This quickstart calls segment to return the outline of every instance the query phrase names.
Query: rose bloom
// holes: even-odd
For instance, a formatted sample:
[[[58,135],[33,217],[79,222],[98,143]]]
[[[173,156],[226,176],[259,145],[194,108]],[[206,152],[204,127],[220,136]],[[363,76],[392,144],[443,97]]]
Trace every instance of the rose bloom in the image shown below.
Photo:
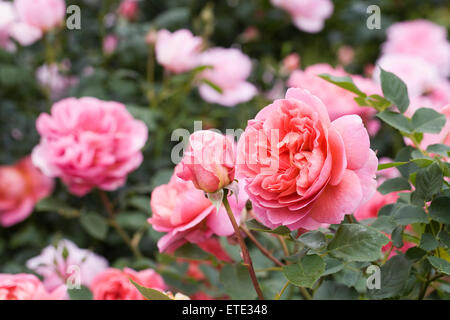
[[[41,282],[34,274],[0,274],[0,300],[63,300],[66,296],[66,286],[61,286],[50,292],[46,290]]]
[[[429,90],[439,78],[437,71],[431,64],[419,57],[402,54],[388,54],[380,57],[376,64],[385,70],[393,73],[398,77],[406,84],[408,91],[408,95],[411,97],[419,96]],[[373,77],[375,81],[380,82],[380,69],[376,67]]]
[[[411,21],[399,22],[392,25],[387,29],[387,40],[383,45],[382,50],[383,54],[404,54],[413,56],[424,60],[434,66],[441,76],[446,77],[450,75],[450,44],[447,40],[447,31],[445,27],[436,24],[430,21],[420,19]]]
[[[34,271],[44,278],[43,283],[47,290],[53,290],[63,284],[69,279],[79,276],[82,285],[89,287],[94,277],[108,267],[108,263],[106,259],[97,255],[89,250],[79,248],[72,242],[68,240],[61,240],[55,245],[51,245],[43,249],[40,255],[28,260],[26,264],[27,268]]]
[[[103,45],[103,52],[107,55],[112,55],[115,51],[117,47],[119,40],[118,36],[114,34],[109,34],[104,38]]]
[[[10,30],[15,20],[15,12],[12,3],[0,1],[0,48],[2,48],[10,51],[14,49],[14,44],[9,40],[10,34]]]
[[[44,64],[36,70],[36,78],[41,86],[47,89],[49,89],[51,98],[53,100],[59,99],[67,93],[68,89],[78,83],[78,78],[73,76],[67,76],[62,73],[60,69],[63,69],[57,64],[52,64],[50,65]]]
[[[6,166],[0,166],[0,224],[4,227],[8,227],[18,223],[26,219],[32,212],[36,203],[40,200],[50,195],[53,190],[54,184],[52,179],[42,174],[32,163],[30,157],[26,157],[14,165]]]
[[[27,0],[14,0],[15,7],[20,20],[25,23],[40,29],[41,31],[45,32],[62,25],[66,14],[66,6],[64,0],[35,0],[31,1]]]
[[[374,152],[370,148],[369,137],[360,117],[356,115],[343,116],[331,122],[326,108],[321,100],[306,90],[292,88],[287,91],[285,99],[276,100],[270,105],[261,110],[248,124],[238,143],[237,169],[237,177],[245,180],[247,193],[253,204],[254,214],[259,221],[271,229],[283,225],[292,230],[301,228],[312,230],[327,224],[341,223],[345,215],[353,212],[373,195],[376,189],[375,174],[378,162]]]
[[[306,32],[313,33],[319,32],[323,29],[325,20],[331,16],[333,12],[333,3],[329,0],[271,0],[272,4],[285,10],[290,14],[296,27],[301,30]]]
[[[291,72],[299,68],[300,66],[300,56],[296,53],[291,53],[283,59],[283,69],[287,71],[287,72]]]
[[[230,107],[251,100],[257,92],[255,86],[245,80],[250,76],[252,66],[250,58],[237,49],[233,48],[229,49],[214,47],[202,53],[199,58],[199,64],[205,66],[211,66],[213,69],[208,69],[202,72],[201,77],[217,85],[222,91],[221,93],[205,83],[199,85],[199,93],[204,100],[211,103],[216,103],[221,105]]]
[[[181,171],[181,164],[177,164],[172,177],[168,184],[159,186],[153,190],[150,203],[152,211],[152,216],[148,221],[156,231],[168,233],[158,241],[158,247],[161,252],[172,252],[180,246],[188,242],[195,243],[204,250],[214,254],[220,259],[225,260],[229,260],[229,258],[217,242],[211,237],[212,235],[225,236],[229,236],[233,234],[234,230],[223,206],[217,212],[216,208],[208,198],[206,198],[204,192],[196,188],[191,181],[185,181],[179,178],[177,174]],[[247,200],[247,196],[241,187],[237,202],[234,195],[229,197],[229,202],[236,219],[238,220]]]
[[[376,83],[371,80],[358,75],[350,75],[346,73],[342,67],[334,68],[327,64],[317,64],[307,67],[304,71],[298,70],[293,72],[287,82],[288,86],[306,89],[322,100],[328,111],[331,120],[334,120],[344,115],[357,114],[362,118],[370,134],[374,136],[380,127],[379,121],[374,118],[376,110],[372,108],[359,106],[354,99],[356,95],[349,91],[339,87],[319,77],[320,74],[327,74],[341,77],[346,76],[350,76],[361,91],[367,94],[381,94],[381,89]]]
[[[201,130],[193,133],[189,138],[189,147],[184,153],[181,164],[183,169],[178,172],[178,177],[186,181],[192,181],[196,188],[209,193],[213,193],[232,183],[234,179],[235,172],[234,168],[235,164],[235,148],[234,141],[223,135],[209,130]]]
[[[112,268],[108,268],[94,278],[90,287],[94,300],[146,300],[131,282],[130,279],[144,287],[164,291],[166,288],[163,278],[152,269],[148,269],[138,272],[129,268],[125,268],[123,270]]]
[[[85,195],[94,187],[109,191],[117,189],[125,183],[127,175],[138,167],[143,159],[140,149],[144,146],[147,139],[147,129],[143,121],[135,120],[121,103],[104,101],[94,98],[86,97],[80,99],[70,98],[59,101],[52,106],[50,115],[45,113],[40,115],[36,123],[37,129],[41,136],[40,144],[34,148],[32,156],[34,164],[39,167],[48,175],[54,177],[60,177],[72,193],[79,196]]]
[[[138,5],[138,1],[136,0],[123,0],[120,4],[118,11],[119,15],[129,20],[135,20],[137,17],[139,8]]]
[[[178,30],[172,33],[169,31],[164,29],[157,32],[155,48],[156,58],[159,64],[163,65],[168,70],[175,73],[181,73],[193,69],[196,65],[202,48],[203,42],[202,38],[193,35],[190,30],[184,29]]]

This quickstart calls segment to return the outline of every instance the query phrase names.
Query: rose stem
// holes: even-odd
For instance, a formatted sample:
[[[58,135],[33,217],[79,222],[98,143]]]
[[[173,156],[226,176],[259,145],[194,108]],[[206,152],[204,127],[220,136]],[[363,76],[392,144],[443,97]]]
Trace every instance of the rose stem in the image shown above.
[[[105,192],[101,190],[99,190],[100,197],[103,204],[110,218],[108,219],[109,223],[118,233],[123,240],[129,247],[137,259],[142,259],[143,257],[141,253],[138,248],[133,245],[131,240],[129,236],[120,226],[116,221],[115,219],[115,215],[113,206]]]
[[[245,243],[243,239],[238,225],[235,219],[230,206],[227,198],[228,190],[224,189],[224,193],[223,202],[224,205],[229,218],[232,224],[240,245],[243,257],[244,262],[249,272],[253,285],[258,296],[259,300],[264,300],[264,297],[257,280],[255,272],[253,266],[252,261]]]
[[[275,257],[265,248],[262,245],[254,236],[250,231],[243,227],[241,227],[241,228],[248,237],[264,255],[272,261],[279,266],[284,266],[284,264]]]

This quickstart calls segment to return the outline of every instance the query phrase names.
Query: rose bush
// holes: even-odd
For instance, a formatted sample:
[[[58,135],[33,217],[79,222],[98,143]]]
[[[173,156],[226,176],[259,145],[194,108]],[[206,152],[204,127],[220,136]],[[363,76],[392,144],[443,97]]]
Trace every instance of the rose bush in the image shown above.
[[[0,0],[0,300],[91,300],[341,299],[366,300],[449,299],[450,225],[449,67],[448,12],[445,0],[407,2],[378,1],[382,18],[379,28],[366,0],[180,1]],[[374,278],[373,269],[380,273],[380,288]],[[166,308],[166,318],[178,308]]]

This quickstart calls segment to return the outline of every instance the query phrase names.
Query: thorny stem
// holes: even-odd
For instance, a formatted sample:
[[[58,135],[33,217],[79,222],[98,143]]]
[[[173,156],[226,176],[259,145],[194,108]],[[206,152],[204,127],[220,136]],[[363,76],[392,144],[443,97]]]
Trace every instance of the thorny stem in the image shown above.
[[[224,189],[223,203],[229,218],[239,242],[241,249],[244,262],[248,270],[254,287],[259,299],[264,301],[264,297],[258,282],[256,276],[253,266],[252,261],[245,243],[240,232],[240,230],[232,211],[227,198],[228,190]]]
[[[109,216],[108,220],[110,225],[114,228],[123,240],[129,247],[137,259],[142,259],[143,257],[140,251],[137,246],[133,245],[133,243],[131,239],[127,233],[123,230],[117,222],[115,218],[115,214],[113,206],[111,202],[105,192],[101,190],[99,190],[100,197],[103,204]]]
[[[247,236],[256,246],[264,255],[276,264],[281,267],[284,265],[284,264],[275,257],[265,248],[263,246],[255,237],[251,232],[244,227],[241,227],[241,228]]]

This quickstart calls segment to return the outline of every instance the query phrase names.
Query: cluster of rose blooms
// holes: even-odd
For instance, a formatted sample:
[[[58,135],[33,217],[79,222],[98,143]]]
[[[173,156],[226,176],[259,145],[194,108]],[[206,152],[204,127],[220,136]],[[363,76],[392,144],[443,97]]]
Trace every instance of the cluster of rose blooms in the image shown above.
[[[293,55],[284,64],[291,73],[287,84],[290,88],[285,95],[264,108],[251,120],[237,143],[228,137],[212,131],[197,131],[192,134],[182,161],[175,168],[169,183],[155,188],[151,198],[152,217],[148,221],[155,230],[165,233],[158,243],[159,251],[170,253],[185,243],[190,242],[226,261],[232,260],[221,247],[217,237],[231,236],[234,232],[223,205],[218,210],[205,195],[232,187],[236,194],[228,199],[236,219],[253,217],[269,228],[285,226],[292,230],[312,230],[341,222],[346,214],[353,213],[358,220],[376,217],[381,206],[397,201],[397,194],[382,195],[375,190],[384,179],[396,176],[396,169],[382,171],[376,180],[378,159],[370,146],[369,134],[374,135],[379,127],[373,109],[358,107],[353,94],[325,81],[316,75],[323,73],[339,76],[348,75],[341,67],[334,68],[326,64],[312,65],[303,70],[299,70],[299,58]],[[113,191],[124,185],[128,174],[138,168],[144,159],[141,150],[147,141],[148,129],[142,121],[134,119],[123,104],[86,97],[63,99],[52,106],[50,114],[42,113],[37,120],[36,126],[41,139],[31,155],[13,165],[0,167],[0,223],[4,228],[19,223],[32,213],[35,203],[53,192],[53,178],[59,178],[73,195],[83,196],[95,189]],[[0,299],[67,299],[66,281],[74,273],[67,270],[74,265],[80,267],[82,284],[90,288],[95,299],[143,299],[129,278],[141,285],[163,291],[168,290],[161,276],[151,269],[138,272],[128,268],[122,270],[109,268],[106,260],[87,250],[79,249],[67,239],[43,250],[41,255],[28,261],[27,267],[43,277],[43,282],[31,274],[0,274]],[[406,82],[411,98],[410,114],[419,106],[432,107],[450,117],[450,92],[448,83],[450,52],[444,29],[430,22],[420,20],[395,24],[390,27],[379,65],[397,74]],[[231,106],[250,100],[257,92],[257,88],[246,80],[251,71],[251,60],[237,49],[213,48],[205,49],[203,41],[188,30],[169,31],[162,30],[149,34],[149,41],[154,43],[157,62],[172,73],[186,72],[198,66],[209,66],[200,76],[222,88],[220,93],[204,83],[199,85],[199,92],[206,101]],[[6,29],[3,15],[0,20],[0,44],[11,37],[17,40],[16,25],[25,23],[44,32],[61,23],[64,15],[64,0],[15,1],[13,5],[1,1],[0,6],[9,6],[13,18]],[[273,0],[274,4],[288,10],[300,29],[320,30],[324,19],[331,14],[332,7],[317,7],[318,18],[311,17],[309,26],[305,26],[306,19],[302,14],[310,9],[294,10],[291,1]],[[357,75],[349,75],[360,89],[368,94],[381,93],[377,81]],[[450,144],[450,121],[439,135],[425,134],[421,147],[436,143]],[[121,9],[125,17],[135,19],[137,4],[126,0]],[[41,6],[47,6],[48,14],[27,20]],[[251,201],[253,210],[246,212],[246,202]],[[330,3],[326,0],[317,3]]]

